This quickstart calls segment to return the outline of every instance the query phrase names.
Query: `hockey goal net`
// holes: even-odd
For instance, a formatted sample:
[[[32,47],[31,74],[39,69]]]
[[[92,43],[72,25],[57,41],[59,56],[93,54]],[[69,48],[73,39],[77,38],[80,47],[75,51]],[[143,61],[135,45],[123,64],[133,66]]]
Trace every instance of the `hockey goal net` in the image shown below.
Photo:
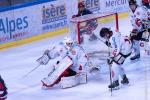
[[[103,63],[105,61],[108,56],[108,47],[104,44],[99,35],[99,33],[102,27],[112,28],[116,30],[119,30],[118,19],[118,15],[117,13],[113,13],[103,14],[97,13],[99,14],[93,14],[85,15],[80,17],[72,18],[71,20],[70,29],[71,37],[77,42],[84,48],[85,52],[87,52],[92,62],[96,64]],[[96,59],[98,63],[95,62]]]

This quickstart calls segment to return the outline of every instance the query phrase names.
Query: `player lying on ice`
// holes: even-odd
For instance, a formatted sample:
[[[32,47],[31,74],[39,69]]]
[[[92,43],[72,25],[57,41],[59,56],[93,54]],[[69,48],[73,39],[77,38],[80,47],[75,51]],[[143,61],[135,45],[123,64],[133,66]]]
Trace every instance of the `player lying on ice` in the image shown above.
[[[126,36],[122,36],[120,33],[120,32],[110,30],[109,28],[105,28],[105,27],[100,30],[100,36],[105,42],[108,47],[110,47],[109,53],[110,51],[110,57],[108,59],[108,64],[111,65],[112,73],[112,77],[113,81],[112,84],[109,85],[108,88],[118,89],[119,87],[119,75],[120,75],[122,79],[121,83],[124,84],[128,84],[129,82],[129,81],[126,75],[125,71],[123,67],[124,66],[123,64],[125,60],[129,55],[130,57],[131,52],[131,48],[132,44],[128,37]]]
[[[85,53],[81,47],[75,43],[74,42],[71,38],[67,37],[65,38],[64,38],[63,42],[62,42],[57,45],[51,50],[47,50],[45,51],[43,56],[37,60],[40,64],[44,65],[48,63],[49,59],[55,59],[57,58],[56,64],[50,67],[53,67],[53,70],[49,73],[47,77],[41,80],[43,85],[42,87],[45,89],[52,87],[56,84],[60,82],[61,88],[66,88],[75,86],[81,83],[86,83],[87,81],[87,77],[85,72],[82,71],[85,69],[85,65],[87,64],[87,57]]]

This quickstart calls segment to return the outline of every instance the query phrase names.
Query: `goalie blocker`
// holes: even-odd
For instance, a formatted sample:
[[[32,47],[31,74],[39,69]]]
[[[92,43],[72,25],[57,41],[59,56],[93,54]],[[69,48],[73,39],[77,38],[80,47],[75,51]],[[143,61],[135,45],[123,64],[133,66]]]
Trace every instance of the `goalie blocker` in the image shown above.
[[[78,74],[70,68],[73,64],[72,60],[67,56],[65,57],[57,64],[56,65],[54,70],[52,71],[54,72],[50,72],[50,73],[47,77],[42,79],[41,81],[43,85],[42,87],[43,89],[47,89],[52,87],[56,84],[60,82],[61,88],[67,88],[75,86],[81,83],[86,83],[87,81],[86,73],[78,73]]]

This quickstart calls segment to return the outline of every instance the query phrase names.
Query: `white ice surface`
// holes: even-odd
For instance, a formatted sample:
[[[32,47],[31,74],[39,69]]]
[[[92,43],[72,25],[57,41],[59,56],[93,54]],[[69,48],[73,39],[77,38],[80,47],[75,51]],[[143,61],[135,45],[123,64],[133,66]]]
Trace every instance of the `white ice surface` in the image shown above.
[[[35,61],[35,60],[42,55],[45,49],[50,48],[57,43],[62,40],[65,35],[61,35],[53,38],[47,39],[16,47],[1,51],[0,52],[0,73],[4,79],[7,85],[9,94],[8,95],[8,100],[150,100],[150,66],[149,61],[150,63],[150,58],[144,58],[140,61],[133,63],[131,63],[128,59],[125,63],[125,68],[131,85],[129,86],[124,86],[119,89],[120,90],[113,91],[113,95],[111,96],[109,91],[107,87],[110,82],[109,79],[108,65],[103,65],[100,74],[94,75],[89,75],[88,78],[88,82],[87,84],[83,84],[72,88],[66,89],[60,89],[58,85],[48,90],[42,90],[41,88],[41,84],[40,80],[47,75],[53,62],[51,62],[46,66],[41,66],[26,77],[24,79],[24,75],[25,75],[39,64]],[[120,31],[125,34],[129,34],[130,29],[131,31],[131,27],[128,17],[127,19],[121,20],[119,21]]]

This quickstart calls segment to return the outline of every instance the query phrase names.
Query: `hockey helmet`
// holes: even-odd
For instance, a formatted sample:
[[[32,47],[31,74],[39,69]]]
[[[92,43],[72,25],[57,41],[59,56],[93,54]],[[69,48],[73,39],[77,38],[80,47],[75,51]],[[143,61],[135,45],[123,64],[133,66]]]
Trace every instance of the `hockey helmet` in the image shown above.
[[[144,4],[149,4],[150,2],[149,0],[142,0],[142,4],[143,4],[146,5]]]
[[[63,41],[64,44],[70,47],[71,46],[73,45],[74,41],[69,37],[65,37]]]
[[[86,5],[82,2],[79,2],[78,4],[78,8],[84,8],[85,6]]]
[[[111,37],[113,32],[108,28],[104,27],[100,30],[100,33],[99,33],[101,37],[106,37],[107,35],[108,33],[109,35],[109,39]]]
[[[137,5],[137,4],[136,0],[129,0],[129,5]]]

